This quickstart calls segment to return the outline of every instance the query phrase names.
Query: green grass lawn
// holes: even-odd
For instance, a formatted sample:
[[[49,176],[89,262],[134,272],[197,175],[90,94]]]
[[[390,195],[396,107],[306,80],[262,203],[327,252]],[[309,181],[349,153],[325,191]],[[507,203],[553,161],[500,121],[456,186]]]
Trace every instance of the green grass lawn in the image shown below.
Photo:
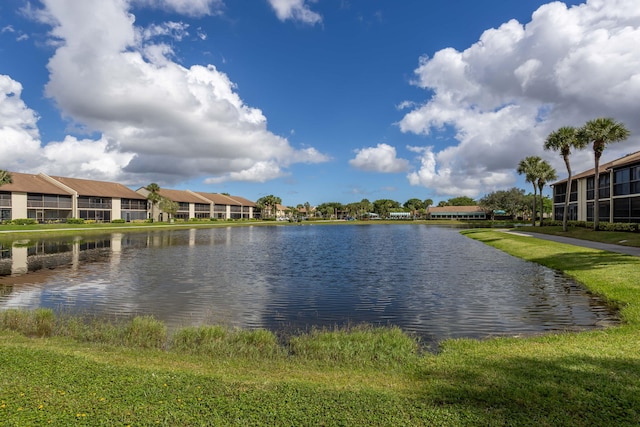
[[[112,329],[79,324],[67,319],[53,319],[46,312],[5,314],[0,339],[0,424],[9,426],[44,425],[130,426],[151,425],[258,425],[431,426],[436,425],[637,426],[640,420],[640,258],[599,251],[488,230],[470,230],[468,236],[528,260],[563,270],[621,309],[624,325],[581,333],[561,333],[527,337],[507,337],[482,340],[451,340],[443,342],[436,354],[423,351],[412,338],[394,329],[355,328],[349,331],[318,331],[283,341],[264,331],[225,331],[219,328],[192,328],[168,338],[156,321],[143,319]]]
[[[544,226],[542,227],[527,227],[526,231],[574,238],[612,244],[618,244],[627,246],[640,247],[640,233],[608,231],[594,231],[590,228],[578,227],[569,227],[566,233],[563,231],[561,226]]]

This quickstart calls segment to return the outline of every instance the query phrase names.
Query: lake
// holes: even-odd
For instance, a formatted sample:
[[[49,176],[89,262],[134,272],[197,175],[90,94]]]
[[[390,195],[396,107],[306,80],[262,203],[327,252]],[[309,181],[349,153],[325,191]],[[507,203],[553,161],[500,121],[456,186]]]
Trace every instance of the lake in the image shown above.
[[[360,324],[395,325],[431,344],[447,338],[532,334],[551,331],[592,329],[616,323],[618,318],[604,303],[562,273],[519,259],[461,235],[456,228],[420,224],[338,225],[306,224],[302,226],[257,226],[198,229],[164,229],[6,243],[1,247],[0,272],[0,309],[48,307],[63,313],[97,315],[112,319],[137,315],[153,315],[172,328],[189,325],[222,324],[244,328],[266,328],[277,332],[296,333],[316,328]]]

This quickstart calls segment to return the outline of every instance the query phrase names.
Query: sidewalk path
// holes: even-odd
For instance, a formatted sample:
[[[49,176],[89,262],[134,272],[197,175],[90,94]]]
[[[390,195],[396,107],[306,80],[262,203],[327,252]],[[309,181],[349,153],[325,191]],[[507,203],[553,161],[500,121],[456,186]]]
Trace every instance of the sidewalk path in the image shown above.
[[[610,244],[591,241],[573,238],[532,232],[505,230],[506,233],[523,236],[533,237],[552,241],[595,249],[619,253],[640,257],[640,247],[634,247],[615,244]]]

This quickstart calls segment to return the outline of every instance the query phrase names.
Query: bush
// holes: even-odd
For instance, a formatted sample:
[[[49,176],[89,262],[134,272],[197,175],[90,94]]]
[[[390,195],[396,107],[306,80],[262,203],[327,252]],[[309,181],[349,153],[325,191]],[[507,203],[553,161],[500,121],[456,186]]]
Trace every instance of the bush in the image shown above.
[[[70,218],[66,220],[67,224],[84,224],[85,222],[85,220],[81,218]]]
[[[126,223],[126,220],[122,219],[115,219],[110,222],[117,224],[121,224]]]
[[[17,225],[34,225],[38,223],[35,219],[27,218],[19,218],[21,219],[16,219],[8,221],[7,222],[8,224]]]

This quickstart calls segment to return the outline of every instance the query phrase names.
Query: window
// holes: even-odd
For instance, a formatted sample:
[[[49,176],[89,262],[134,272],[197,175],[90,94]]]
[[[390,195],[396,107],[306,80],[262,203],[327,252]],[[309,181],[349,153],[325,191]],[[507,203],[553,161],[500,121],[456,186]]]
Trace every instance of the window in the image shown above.
[[[568,221],[576,221],[577,219],[578,205],[575,203],[570,203],[568,209]],[[554,209],[554,219],[559,221],[563,221],[564,205],[557,205]],[[608,213],[607,216],[608,219]]]
[[[607,173],[603,173],[599,175],[599,198],[610,198],[610,175]],[[595,177],[591,177],[587,179],[587,200],[594,200],[594,183]]]
[[[111,198],[81,196],[78,199],[78,208],[99,209],[111,209],[112,203]]]
[[[10,207],[12,206],[11,202],[12,198],[11,197],[11,193],[5,192],[0,192],[0,206],[5,207]]]
[[[121,202],[121,207],[122,209],[133,210],[146,210],[147,208],[147,201],[145,200],[129,199],[122,199]]]
[[[632,197],[628,198],[622,198],[614,199],[614,222],[640,222],[640,197]]]
[[[615,171],[614,176],[614,195],[627,195],[640,193],[640,166],[635,166]]]
[[[601,201],[599,205],[600,205],[599,214],[599,220],[607,222],[609,221],[610,207],[610,201]],[[593,209],[594,211],[594,203],[590,201],[587,205],[587,221],[594,221]]]

